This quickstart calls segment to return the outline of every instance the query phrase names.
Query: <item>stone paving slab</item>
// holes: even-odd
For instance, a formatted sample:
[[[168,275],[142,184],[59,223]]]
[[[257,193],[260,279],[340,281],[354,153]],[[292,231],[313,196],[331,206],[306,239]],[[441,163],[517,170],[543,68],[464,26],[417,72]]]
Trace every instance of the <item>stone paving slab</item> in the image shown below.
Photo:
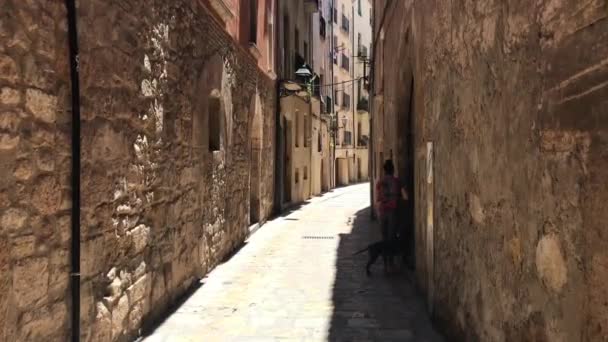
[[[267,223],[254,234],[237,254],[214,270],[202,281],[202,285],[171,315],[154,331],[143,339],[147,342],[182,341],[424,341],[433,342],[443,339],[433,331],[424,308],[424,301],[416,296],[408,276],[402,275],[387,277],[381,274],[381,262],[376,263],[374,276],[366,277],[364,270],[366,255],[352,256],[354,252],[379,239],[378,228],[369,221],[369,184],[361,184],[335,190],[284,216]]]

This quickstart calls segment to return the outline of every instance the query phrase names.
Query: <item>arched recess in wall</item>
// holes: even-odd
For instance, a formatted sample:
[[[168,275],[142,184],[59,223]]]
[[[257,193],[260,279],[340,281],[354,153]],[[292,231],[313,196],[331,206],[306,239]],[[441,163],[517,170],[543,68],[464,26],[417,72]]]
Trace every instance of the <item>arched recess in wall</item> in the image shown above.
[[[262,174],[261,170],[263,142],[263,116],[260,96],[257,92],[252,98],[249,106],[250,128],[249,133],[250,131],[250,225],[259,222],[261,214],[261,194]]]
[[[199,76],[193,95],[195,103],[193,107],[192,134],[192,143],[194,154],[194,159],[199,160],[202,165],[208,158],[208,153],[223,151],[226,145],[226,122],[225,118],[226,106],[223,95],[222,86],[222,76],[224,72],[224,62],[221,56],[217,55],[210,58],[205,64]]]

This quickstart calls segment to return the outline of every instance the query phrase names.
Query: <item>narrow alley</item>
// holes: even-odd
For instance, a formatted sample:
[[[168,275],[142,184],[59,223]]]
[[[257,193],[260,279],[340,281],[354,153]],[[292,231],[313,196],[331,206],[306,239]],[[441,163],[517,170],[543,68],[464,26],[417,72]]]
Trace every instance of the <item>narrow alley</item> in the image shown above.
[[[322,196],[313,199],[306,205],[268,223],[255,233],[233,257],[213,270],[158,328],[145,338],[145,342],[176,341],[327,341],[441,341],[440,337],[433,332],[422,300],[416,295],[406,275],[383,276],[381,261],[376,262],[373,277],[367,278],[364,271],[366,255],[351,256],[354,252],[379,239],[378,229],[369,219],[369,183],[336,189]]]

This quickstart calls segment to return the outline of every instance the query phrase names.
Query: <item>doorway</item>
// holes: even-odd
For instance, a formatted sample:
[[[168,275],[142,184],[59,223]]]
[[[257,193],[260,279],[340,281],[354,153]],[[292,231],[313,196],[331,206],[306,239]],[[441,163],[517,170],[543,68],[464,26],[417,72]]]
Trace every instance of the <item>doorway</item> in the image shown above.
[[[251,140],[250,151],[250,224],[254,224],[260,221],[260,207],[261,169],[262,137],[262,131],[263,127],[262,122],[262,115],[259,100],[256,95],[253,100],[250,110],[252,110],[254,114],[252,120],[250,131]]]
[[[283,130],[285,146],[283,159],[284,157],[284,183],[283,187],[284,191],[284,202],[289,204],[292,200],[292,176],[291,178],[292,167],[291,154],[293,146],[292,135],[292,125],[289,120],[283,118],[283,122],[284,132]]]

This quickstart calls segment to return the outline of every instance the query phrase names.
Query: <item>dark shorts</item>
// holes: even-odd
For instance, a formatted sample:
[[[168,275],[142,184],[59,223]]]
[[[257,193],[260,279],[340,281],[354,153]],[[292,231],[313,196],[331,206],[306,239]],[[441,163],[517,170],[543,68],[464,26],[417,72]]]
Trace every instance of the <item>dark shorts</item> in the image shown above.
[[[396,210],[388,210],[382,215],[381,219],[382,235],[383,240],[393,240],[397,238],[398,231],[397,226],[398,225],[397,220],[398,216]]]

